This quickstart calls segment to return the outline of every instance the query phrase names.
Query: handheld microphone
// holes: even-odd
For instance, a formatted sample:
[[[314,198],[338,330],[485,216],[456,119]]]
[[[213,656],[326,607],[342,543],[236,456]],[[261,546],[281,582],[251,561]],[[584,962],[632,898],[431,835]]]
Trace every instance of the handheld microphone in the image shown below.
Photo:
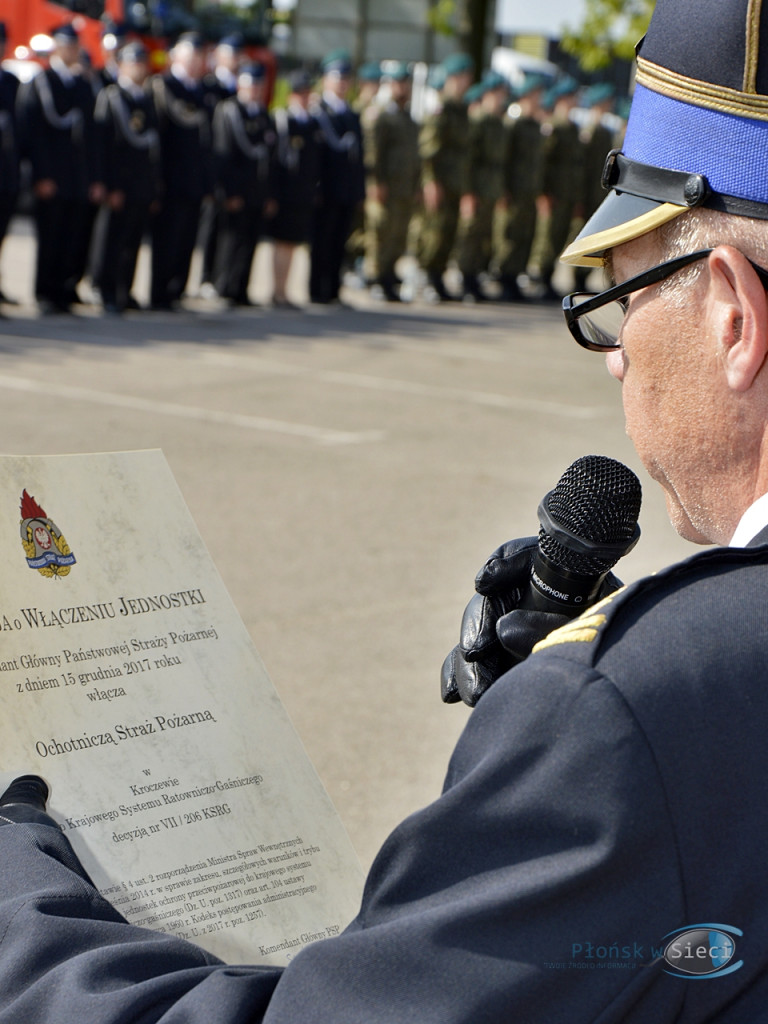
[[[622,463],[606,457],[593,455],[580,458],[567,469],[555,487],[543,499],[538,510],[540,525],[538,545],[532,561],[530,583],[521,596],[519,608],[559,613],[574,618],[594,602],[605,577],[618,560],[634,548],[641,533],[637,523],[641,502],[641,484],[636,475]]]

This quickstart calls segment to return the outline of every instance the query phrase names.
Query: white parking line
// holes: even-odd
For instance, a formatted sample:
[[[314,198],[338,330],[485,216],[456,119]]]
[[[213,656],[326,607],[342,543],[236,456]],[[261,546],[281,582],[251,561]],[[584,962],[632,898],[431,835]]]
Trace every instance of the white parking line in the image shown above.
[[[553,402],[498,393],[437,386],[412,381],[339,371],[316,370],[293,364],[258,357],[254,358],[226,353],[206,352],[201,355],[202,362],[224,367],[238,367],[277,375],[294,376],[309,376],[321,382],[376,391],[411,395],[456,403],[538,413],[548,416],[557,416],[569,419],[586,420],[594,419],[605,415],[605,409],[598,407],[568,405],[560,402]]]
[[[344,445],[368,443],[382,440],[385,435],[383,431],[342,431],[304,424],[287,422],[251,415],[226,412],[141,398],[136,396],[99,391],[62,384],[5,375],[0,375],[0,387],[8,390],[60,397],[68,400],[129,409],[202,422],[207,422],[251,430],[292,436],[327,445]]]

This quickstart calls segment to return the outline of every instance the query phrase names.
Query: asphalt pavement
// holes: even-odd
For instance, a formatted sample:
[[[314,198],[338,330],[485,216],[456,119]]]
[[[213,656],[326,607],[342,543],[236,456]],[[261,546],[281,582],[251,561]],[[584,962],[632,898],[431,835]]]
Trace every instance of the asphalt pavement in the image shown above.
[[[545,305],[385,304],[356,289],[344,289],[345,308],[307,307],[304,311],[226,310],[210,300],[192,299],[183,311],[106,317],[85,305],[69,316],[38,317],[31,300],[34,248],[29,222],[19,218],[1,253],[2,290],[22,300],[18,307],[3,306],[0,324],[0,450],[16,455],[162,448],[199,528],[286,707],[366,867],[392,826],[438,795],[451,749],[470,711],[439,702],[439,670],[454,641],[476,571],[499,542],[537,532],[537,504],[575,458],[594,453],[618,458],[639,473],[644,489],[641,542],[616,570],[628,582],[694,552],[668,525],[661,493],[643,471],[624,432],[619,386],[608,376],[601,356],[583,351],[569,338],[559,309]],[[268,246],[259,251],[251,284],[256,298],[267,299],[271,285]],[[293,297],[302,300],[301,261],[291,284]],[[146,251],[140,267],[139,297],[146,296]]]

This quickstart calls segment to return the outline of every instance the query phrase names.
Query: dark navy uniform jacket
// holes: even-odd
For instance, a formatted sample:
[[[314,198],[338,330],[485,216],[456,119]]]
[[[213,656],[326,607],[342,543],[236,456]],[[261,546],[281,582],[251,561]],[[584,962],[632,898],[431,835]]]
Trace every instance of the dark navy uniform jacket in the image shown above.
[[[161,187],[160,149],[157,119],[151,93],[141,91],[132,93],[115,82],[102,89],[96,101],[94,137],[96,176],[110,191],[122,191],[129,202],[148,205],[160,195]]]
[[[261,107],[251,113],[236,97],[221,101],[217,106],[213,121],[213,142],[214,164],[217,185],[224,197],[238,196],[244,199],[247,205],[261,209],[274,190],[276,133],[273,121],[266,109]]]
[[[11,73],[0,67],[0,195],[7,194],[14,196],[18,193],[20,184],[20,173],[19,168],[20,158],[18,132],[16,122],[16,104],[19,85],[19,80]]]
[[[94,180],[93,153],[93,119],[94,97],[90,84],[81,75],[72,75],[65,81],[51,68],[42,71],[18,91],[17,114],[25,154],[30,160],[33,183],[48,178],[57,183],[57,198],[85,201],[89,186]]]
[[[363,139],[359,115],[350,107],[337,112],[322,99],[312,112],[322,131],[324,142],[321,167],[321,184],[323,197],[326,202],[352,206],[362,201],[365,195],[365,176],[363,158]]]
[[[226,967],[182,940],[127,925],[81,876],[63,835],[49,826],[6,825],[0,829],[0,1023],[179,1024],[385,1024],[578,1024],[753,1023],[768,1020],[768,613],[768,546],[745,549],[713,549],[627,588],[555,634],[482,696],[456,748],[441,797],[396,828],[372,866],[358,917],[342,935],[307,946],[286,968]],[[660,954],[668,933],[702,924],[729,927],[737,945],[730,974],[679,977]]]

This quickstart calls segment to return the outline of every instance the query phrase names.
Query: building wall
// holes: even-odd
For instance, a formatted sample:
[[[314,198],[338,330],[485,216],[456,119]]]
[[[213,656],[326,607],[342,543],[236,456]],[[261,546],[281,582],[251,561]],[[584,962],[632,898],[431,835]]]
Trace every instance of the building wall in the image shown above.
[[[298,0],[293,17],[293,54],[303,60],[318,60],[326,53],[338,47],[345,47],[357,62],[392,59],[438,63],[457,48],[455,38],[436,33],[428,27],[427,13],[432,4],[431,0]],[[492,40],[489,32],[489,54]]]

